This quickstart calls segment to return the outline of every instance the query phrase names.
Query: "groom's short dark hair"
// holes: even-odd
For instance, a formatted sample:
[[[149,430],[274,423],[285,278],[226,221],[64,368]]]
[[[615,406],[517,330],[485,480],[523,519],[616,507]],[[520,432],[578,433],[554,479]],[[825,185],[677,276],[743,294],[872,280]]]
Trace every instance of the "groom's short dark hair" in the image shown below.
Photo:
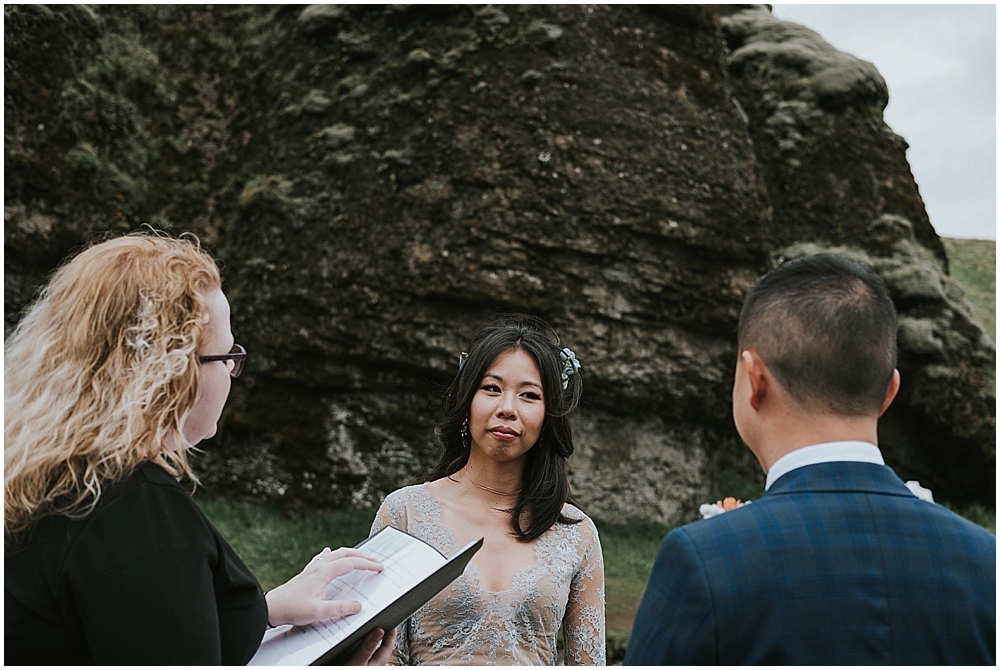
[[[738,340],[739,352],[750,349],[758,354],[783,388],[797,402],[810,410],[845,416],[863,416],[878,412],[885,398],[896,364],[896,314],[884,283],[873,271],[840,255],[822,254],[788,261],[763,277],[750,289],[740,316]]]

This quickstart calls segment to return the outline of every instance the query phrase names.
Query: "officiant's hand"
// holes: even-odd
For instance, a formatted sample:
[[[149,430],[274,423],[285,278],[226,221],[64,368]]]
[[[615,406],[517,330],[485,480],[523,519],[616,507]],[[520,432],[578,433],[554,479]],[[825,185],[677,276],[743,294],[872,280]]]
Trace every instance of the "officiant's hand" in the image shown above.
[[[397,634],[396,629],[392,629],[387,635],[382,628],[376,628],[366,636],[348,661],[348,665],[356,665],[381,666],[393,664],[393,659]]]
[[[360,551],[352,548],[341,548],[335,551],[325,548],[321,553],[314,557],[300,573],[284,584],[266,593],[268,612],[268,623],[272,626],[287,624],[304,625],[323,620],[336,620],[361,611],[361,603],[354,600],[325,600],[325,590],[330,581],[354,570],[365,570],[379,572],[383,569],[382,565]]]

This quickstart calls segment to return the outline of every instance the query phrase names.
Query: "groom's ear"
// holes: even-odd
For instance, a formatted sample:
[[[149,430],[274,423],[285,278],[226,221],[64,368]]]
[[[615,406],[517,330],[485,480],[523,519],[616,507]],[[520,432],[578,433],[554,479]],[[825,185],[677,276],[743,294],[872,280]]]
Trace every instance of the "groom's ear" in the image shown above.
[[[898,369],[894,369],[892,378],[888,387],[886,395],[878,415],[880,417],[884,414],[898,393],[900,386],[900,374]]]
[[[743,372],[746,376],[746,382],[749,387],[749,395],[748,400],[750,405],[755,411],[759,412],[762,405],[772,392],[773,382],[770,372],[763,360],[758,353],[752,350],[744,350],[741,354],[741,361],[743,365]]]

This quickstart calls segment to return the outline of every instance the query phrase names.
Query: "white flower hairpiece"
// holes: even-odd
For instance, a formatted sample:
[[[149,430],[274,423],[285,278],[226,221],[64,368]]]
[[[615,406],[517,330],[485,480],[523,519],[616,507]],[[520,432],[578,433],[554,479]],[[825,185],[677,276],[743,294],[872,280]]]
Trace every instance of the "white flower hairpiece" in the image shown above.
[[[582,367],[574,352],[568,348],[563,348],[560,353],[560,357],[562,364],[561,376],[564,390],[568,388],[569,377],[578,371]]]

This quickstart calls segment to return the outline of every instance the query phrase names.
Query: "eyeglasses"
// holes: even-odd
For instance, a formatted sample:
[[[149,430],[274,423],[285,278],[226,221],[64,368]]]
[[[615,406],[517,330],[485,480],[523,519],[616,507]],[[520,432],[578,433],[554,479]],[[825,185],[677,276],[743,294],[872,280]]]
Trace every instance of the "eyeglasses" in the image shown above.
[[[217,361],[225,361],[230,375],[233,379],[239,377],[243,369],[247,353],[246,349],[239,344],[234,344],[232,349],[229,354],[222,355],[200,356],[198,360],[202,363]]]

